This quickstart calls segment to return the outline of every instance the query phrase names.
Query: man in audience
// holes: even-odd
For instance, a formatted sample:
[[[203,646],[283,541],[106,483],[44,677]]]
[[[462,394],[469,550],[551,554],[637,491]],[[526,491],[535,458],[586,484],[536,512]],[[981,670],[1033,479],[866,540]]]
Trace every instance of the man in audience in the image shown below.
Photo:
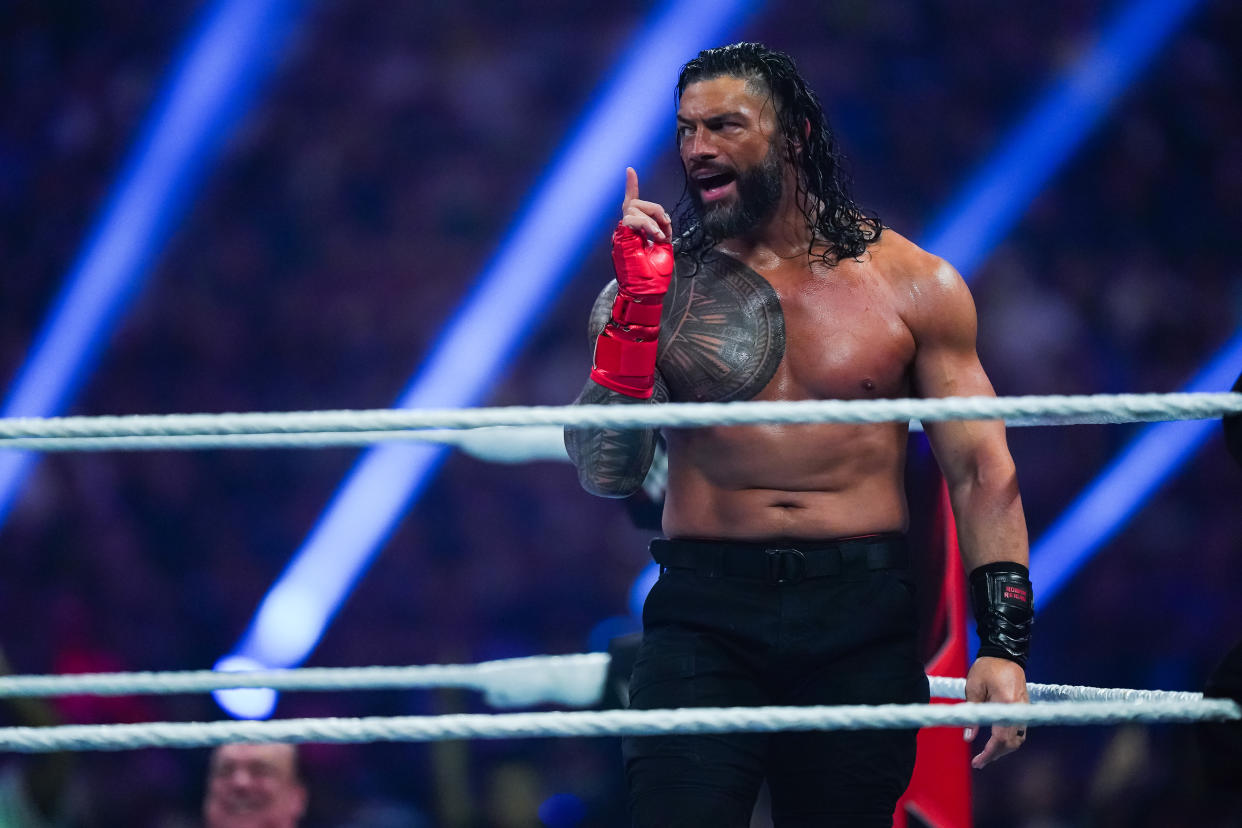
[[[220,746],[213,752],[209,767],[207,791],[203,803],[204,820],[207,828],[291,828],[298,825],[305,813],[307,804],[307,792],[301,778],[296,745],[284,743],[228,744]]]

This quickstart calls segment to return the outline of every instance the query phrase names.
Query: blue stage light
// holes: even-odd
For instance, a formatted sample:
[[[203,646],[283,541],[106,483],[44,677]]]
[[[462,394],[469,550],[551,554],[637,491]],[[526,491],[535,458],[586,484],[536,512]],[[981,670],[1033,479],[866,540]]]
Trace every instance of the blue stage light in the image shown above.
[[[96,363],[106,341],[186,209],[235,124],[247,110],[262,80],[270,73],[302,0],[221,0],[210,6],[181,52],[148,117],[113,189],[9,393],[1,413],[3,417],[56,416],[66,408]],[[37,456],[29,452],[0,451],[0,526],[4,521]]]
[[[277,696],[276,691],[269,688],[237,688],[211,691],[213,696],[219,705],[226,708],[237,718],[250,719],[266,719],[271,715],[275,707]],[[258,671],[264,669],[263,665],[245,657],[231,656],[219,660],[213,668],[217,672],[239,672]]]
[[[539,317],[537,310],[550,302],[608,214],[620,203],[625,165],[641,165],[672,132],[671,94],[666,93],[682,62],[699,49],[714,45],[760,4],[755,0],[678,0],[662,8],[649,19],[539,185],[497,254],[437,341],[437,346],[396,404],[402,408],[461,407],[480,403]],[[295,557],[270,591],[235,651],[272,667],[294,666],[306,658],[398,519],[419,494],[445,455],[442,447],[385,445],[369,450],[348,477]]]
[[[537,814],[540,821],[547,828],[573,828],[581,823],[587,815],[587,807],[580,797],[571,793],[558,793],[550,796],[540,805]]]
[[[952,263],[968,281],[996,245],[1006,236],[1051,177],[1101,121],[1114,103],[1201,0],[1140,0],[1129,5],[1104,30],[1092,48],[1050,88],[965,186],[960,194],[925,235],[923,247]]]
[[[659,578],[660,566],[653,562],[645,566],[633,583],[628,596],[628,606],[634,618],[641,618],[647,594]]]
[[[595,624],[587,634],[587,652],[607,652],[613,640],[623,636],[641,631],[641,624],[638,616],[627,614],[610,616]]]
[[[1220,420],[1195,420],[1162,423],[1146,427],[1103,473],[1085,489],[1066,511],[1031,548],[1031,579],[1038,587],[1039,601],[1049,602],[1099,548],[1125,526],[1147,499],[1198,450],[1212,433],[1220,429]],[[1183,389],[1188,392],[1229,391],[1242,369],[1242,331],[1239,331],[1198,376]]]

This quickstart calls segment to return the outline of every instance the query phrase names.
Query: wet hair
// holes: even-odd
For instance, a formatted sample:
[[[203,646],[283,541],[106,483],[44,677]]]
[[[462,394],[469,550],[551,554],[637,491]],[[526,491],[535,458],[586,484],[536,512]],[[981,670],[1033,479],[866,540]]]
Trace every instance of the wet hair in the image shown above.
[[[800,75],[791,57],[756,43],[743,42],[702,51],[681,68],[676,91],[677,104],[690,84],[720,77],[742,78],[773,98],[778,119],[779,140],[783,138],[785,155],[797,169],[797,202],[812,235],[808,255],[819,241],[828,243],[821,257],[830,266],[843,259],[860,257],[882,232],[880,217],[854,203],[849,191],[851,183],[838,145],[819,100]],[[719,240],[711,237],[694,214],[687,185],[676,211],[689,228],[681,235],[679,247],[699,261]]]

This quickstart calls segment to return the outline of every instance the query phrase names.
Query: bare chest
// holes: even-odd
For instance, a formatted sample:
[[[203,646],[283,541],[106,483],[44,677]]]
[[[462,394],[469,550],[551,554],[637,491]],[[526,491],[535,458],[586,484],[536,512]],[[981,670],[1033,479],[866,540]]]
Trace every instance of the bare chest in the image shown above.
[[[661,334],[659,367],[674,401],[717,401],[761,399],[854,398],[898,396],[908,393],[909,367],[913,359],[914,342],[885,287],[847,271],[834,278],[818,278],[802,269],[772,274],[772,281],[729,257],[719,256],[705,264],[693,278],[676,277],[667,300]]]

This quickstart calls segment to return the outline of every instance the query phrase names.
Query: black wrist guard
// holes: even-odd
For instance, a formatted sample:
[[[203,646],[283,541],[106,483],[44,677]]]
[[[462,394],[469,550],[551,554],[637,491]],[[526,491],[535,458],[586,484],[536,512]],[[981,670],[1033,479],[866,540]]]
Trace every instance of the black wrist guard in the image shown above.
[[[994,562],[977,567],[969,574],[970,594],[976,620],[980,646],[976,657],[998,657],[1013,661],[1025,668],[1029,652],[1030,635],[1033,622],[1033,595],[1027,567],[1014,562]]]

